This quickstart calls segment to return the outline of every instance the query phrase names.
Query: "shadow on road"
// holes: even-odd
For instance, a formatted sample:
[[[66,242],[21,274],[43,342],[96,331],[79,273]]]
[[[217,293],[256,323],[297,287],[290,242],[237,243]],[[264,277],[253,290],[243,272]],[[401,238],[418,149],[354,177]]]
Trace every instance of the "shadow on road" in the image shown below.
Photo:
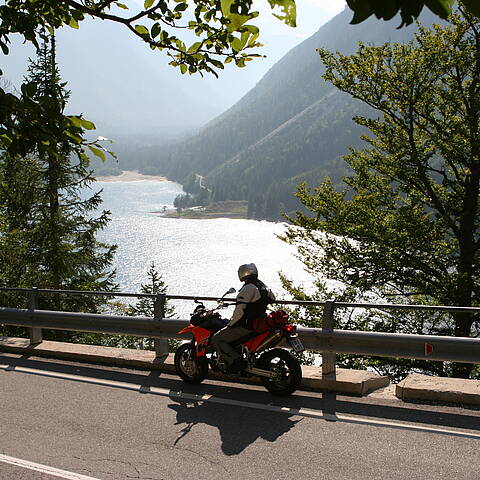
[[[224,455],[238,455],[246,448],[260,438],[267,441],[274,442],[281,436],[287,432],[303,419],[292,420],[290,415],[265,411],[260,415],[248,408],[225,406],[203,402],[184,401],[177,398],[171,398],[176,402],[167,406],[176,412],[176,425],[182,426],[180,433],[175,442],[175,446],[186,436],[187,436],[195,425],[204,424],[218,428],[222,443],[221,448]]]
[[[169,397],[176,402],[169,406],[177,413],[177,423],[184,426],[177,442],[197,423],[204,423],[218,428],[222,437],[224,452],[228,455],[233,455],[241,451],[259,437],[273,441],[293,427],[299,421],[292,419],[298,409],[307,409],[318,413],[319,417],[329,420],[335,420],[335,415],[343,414],[386,421],[391,420],[431,426],[459,428],[476,431],[480,431],[480,410],[403,403],[398,401],[379,400],[371,397],[352,397],[326,392],[315,392],[303,391],[286,398],[274,397],[261,387],[207,381],[199,385],[187,385],[174,376],[165,375],[155,371],[139,371],[31,357],[23,357],[0,353],[0,364],[8,365],[6,371],[13,374],[16,367],[29,367],[29,374],[44,375],[54,374],[60,382],[64,373],[65,380],[96,383],[99,379],[110,387],[125,388],[114,382],[123,382],[136,386],[140,394],[148,394],[153,386],[172,392],[200,396],[207,395],[216,399],[214,403],[207,401],[201,401],[196,403],[181,400],[176,394]],[[264,410],[261,415],[252,416],[248,413],[259,406],[282,407],[282,413]],[[252,403],[251,408],[228,405],[229,401]],[[254,423],[248,420],[253,417],[257,420]]]

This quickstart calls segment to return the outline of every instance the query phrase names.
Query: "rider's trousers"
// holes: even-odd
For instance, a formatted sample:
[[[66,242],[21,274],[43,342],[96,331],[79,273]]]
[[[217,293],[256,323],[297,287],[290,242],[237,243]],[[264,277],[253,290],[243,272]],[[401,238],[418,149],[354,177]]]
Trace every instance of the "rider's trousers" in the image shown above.
[[[232,365],[235,360],[239,358],[239,354],[237,350],[233,347],[230,344],[238,339],[250,334],[252,331],[240,326],[236,327],[236,326],[229,327],[227,326],[222,329],[215,334],[212,339],[212,343],[218,352],[222,353],[224,355],[228,365]]]

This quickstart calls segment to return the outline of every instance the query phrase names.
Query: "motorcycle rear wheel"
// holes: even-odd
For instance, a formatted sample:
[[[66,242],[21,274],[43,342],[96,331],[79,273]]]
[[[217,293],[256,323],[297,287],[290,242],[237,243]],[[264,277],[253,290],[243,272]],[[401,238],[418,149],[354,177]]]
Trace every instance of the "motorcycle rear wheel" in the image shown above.
[[[206,378],[208,371],[208,363],[206,357],[197,357],[194,344],[189,343],[184,343],[177,348],[174,358],[174,363],[177,374],[187,383],[192,384],[199,384]]]
[[[262,354],[257,364],[258,368],[274,371],[278,374],[278,379],[272,379],[261,376],[261,380],[266,389],[271,393],[278,396],[286,396],[291,394],[300,386],[302,379],[302,370],[299,362],[292,354],[285,350],[280,348],[269,350]]]

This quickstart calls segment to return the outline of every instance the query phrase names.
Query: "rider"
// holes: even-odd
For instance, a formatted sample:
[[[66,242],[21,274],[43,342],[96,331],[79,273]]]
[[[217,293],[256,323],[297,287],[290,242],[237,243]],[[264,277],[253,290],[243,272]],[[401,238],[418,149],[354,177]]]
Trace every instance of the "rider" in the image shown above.
[[[233,342],[252,333],[252,321],[265,315],[268,304],[275,300],[275,296],[267,286],[258,279],[258,270],[254,263],[241,265],[238,270],[238,277],[244,284],[238,293],[236,300],[236,306],[228,325],[213,335],[212,342],[220,357],[221,356],[226,360],[229,371],[241,371],[245,366],[241,360],[239,353],[231,344]]]

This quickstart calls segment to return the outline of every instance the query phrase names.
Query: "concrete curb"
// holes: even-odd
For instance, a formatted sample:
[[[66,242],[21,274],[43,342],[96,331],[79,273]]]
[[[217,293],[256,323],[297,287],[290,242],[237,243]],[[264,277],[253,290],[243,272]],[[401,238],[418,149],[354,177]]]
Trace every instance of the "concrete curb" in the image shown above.
[[[395,395],[399,398],[405,401],[412,400],[429,401],[447,403],[452,403],[466,405],[476,405],[480,406],[480,381],[467,379],[438,377],[434,377],[416,374],[410,374],[395,387]]]
[[[130,368],[134,368],[150,370],[159,370],[165,373],[176,374],[172,353],[162,361],[155,360],[155,355],[153,351],[138,350],[59,342],[45,341],[36,345],[31,346],[28,338],[0,337],[0,351],[24,355],[40,356],[65,360]],[[388,377],[362,370],[336,369],[336,380],[322,378],[320,367],[302,366],[303,381],[302,388],[308,390],[322,390],[348,394],[363,395],[380,388],[386,387],[389,383]],[[260,380],[255,377],[237,377],[233,379],[220,373],[210,371],[208,378],[226,381],[234,381],[238,383],[261,384]]]

